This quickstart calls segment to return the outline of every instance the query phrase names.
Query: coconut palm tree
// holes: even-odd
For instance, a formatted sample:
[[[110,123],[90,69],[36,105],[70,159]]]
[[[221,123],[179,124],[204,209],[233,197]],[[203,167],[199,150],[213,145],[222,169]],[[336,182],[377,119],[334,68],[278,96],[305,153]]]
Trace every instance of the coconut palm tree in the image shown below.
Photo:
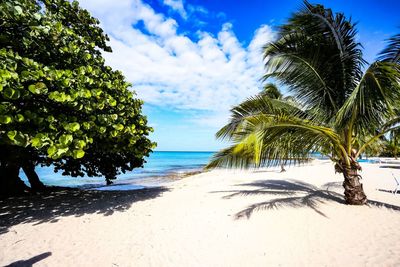
[[[276,85],[272,83],[268,83],[263,86],[263,89],[260,93],[260,95],[275,99],[279,99],[283,98],[283,94],[282,93]]]
[[[391,157],[395,157],[393,158],[398,159],[398,151],[400,151],[399,141],[400,133],[399,129],[396,130],[389,133],[388,137],[384,137],[382,144],[383,143],[382,149],[380,151],[380,156]]]
[[[207,167],[254,167],[279,165],[289,159],[293,163],[299,163],[313,152],[325,153],[335,163],[335,171],[342,173],[344,177],[345,201],[349,204],[359,205],[367,203],[367,199],[360,181],[361,177],[358,172],[361,168],[356,160],[361,153],[387,133],[399,128],[398,123],[400,119],[393,110],[400,104],[400,59],[400,39],[398,34],[390,40],[388,46],[379,56],[378,60],[367,66],[367,62],[362,57],[362,46],[357,42],[355,25],[341,13],[334,13],[320,5],[313,5],[305,1],[303,7],[291,16],[287,23],[279,28],[279,35],[277,40],[264,46],[264,55],[266,62],[266,72],[264,79],[273,78],[281,84],[287,87],[294,100],[274,99],[262,94],[248,99],[231,110],[232,116],[228,124],[217,132],[216,137],[229,140],[234,143],[229,147],[215,154]]]

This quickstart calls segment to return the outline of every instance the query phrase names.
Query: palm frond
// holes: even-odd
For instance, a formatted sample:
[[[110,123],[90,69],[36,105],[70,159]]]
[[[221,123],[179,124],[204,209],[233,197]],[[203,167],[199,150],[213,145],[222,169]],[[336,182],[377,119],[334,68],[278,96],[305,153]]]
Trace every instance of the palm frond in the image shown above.
[[[266,63],[267,73],[265,77],[274,77],[285,84],[298,100],[308,106],[318,106],[324,109],[330,117],[334,115],[338,108],[344,103],[346,98],[356,86],[362,75],[361,67],[365,62],[362,57],[361,45],[355,41],[356,31],[354,25],[340,13],[333,15],[332,11],[320,5],[312,5],[305,1],[303,9],[299,12],[294,14],[285,25],[281,27],[279,39],[265,46],[264,56],[269,59]]]
[[[378,57],[378,60],[383,61],[394,62],[400,64],[400,34],[396,34],[388,40],[388,46],[382,51],[380,53]]]
[[[274,43],[269,44],[265,49],[265,57],[269,57],[266,63],[266,73],[263,78],[267,79],[272,77],[278,80],[283,84],[286,85],[297,101],[309,107],[324,107],[327,112],[333,111],[337,109],[336,104],[333,98],[333,91],[325,82],[324,64],[325,60],[320,60],[323,51],[319,52],[320,48],[313,50],[309,49],[313,42],[301,34],[297,33],[284,36],[279,40]],[[296,43],[296,47],[292,46]]]
[[[400,73],[393,67],[394,63],[388,62],[375,62],[368,68],[359,84],[346,101],[336,116],[336,127],[340,128],[344,128],[348,127],[350,123],[354,124],[354,132],[362,134],[373,134],[393,117],[394,113],[393,107],[395,107],[400,100]]]
[[[230,140],[234,138],[235,134],[247,123],[249,118],[256,116],[263,116],[265,120],[266,120],[280,114],[292,114],[299,117],[313,119],[298,107],[297,107],[295,102],[289,100],[281,99],[272,99],[266,96],[262,95],[258,95],[248,99],[232,109],[231,111],[232,115],[229,123],[222,128],[216,133],[216,137],[220,139],[226,139]]]
[[[282,164],[296,164],[301,163],[308,159],[313,151],[319,151],[321,147],[328,148],[335,148],[337,154],[342,153],[343,149],[340,143],[340,138],[332,129],[318,125],[314,125],[308,120],[286,115],[280,115],[268,120],[262,115],[256,115],[246,119],[247,123],[234,133],[235,139],[235,144],[228,148],[216,153],[207,167],[209,168],[220,167],[232,167],[247,168],[265,166],[274,166]]]

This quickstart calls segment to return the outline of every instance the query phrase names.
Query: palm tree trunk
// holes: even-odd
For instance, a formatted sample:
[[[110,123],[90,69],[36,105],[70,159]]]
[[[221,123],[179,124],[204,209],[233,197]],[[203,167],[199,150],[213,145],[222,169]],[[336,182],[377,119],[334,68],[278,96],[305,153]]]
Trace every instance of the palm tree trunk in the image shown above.
[[[362,183],[360,181],[361,177],[358,173],[357,167],[353,167],[349,169],[344,166],[343,171],[344,181],[343,183],[345,199],[346,204],[353,205],[362,205],[367,203],[367,198],[364,192]]]

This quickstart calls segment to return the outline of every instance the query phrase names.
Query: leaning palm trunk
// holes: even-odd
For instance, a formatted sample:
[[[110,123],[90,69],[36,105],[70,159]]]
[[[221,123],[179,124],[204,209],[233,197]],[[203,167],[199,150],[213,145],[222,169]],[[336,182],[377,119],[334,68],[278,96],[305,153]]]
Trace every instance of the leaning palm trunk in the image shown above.
[[[361,177],[358,173],[359,170],[361,170],[361,166],[352,157],[350,166],[344,163],[337,163],[335,166],[335,172],[343,173],[344,179],[343,186],[345,190],[344,192],[344,196],[346,204],[355,205],[362,205],[367,202],[367,198],[364,192],[362,183],[360,181]]]
[[[346,204],[355,205],[362,205],[366,203],[367,203],[367,198],[364,192],[362,183],[360,182],[361,176],[357,173],[357,169],[351,168],[350,169],[346,169],[343,173],[344,178],[343,187],[345,188],[344,195],[345,200]]]
[[[277,40],[265,45],[264,50],[266,72],[264,79],[272,78],[286,86],[291,98],[284,98],[268,85],[262,93],[245,101],[232,109],[231,121],[217,133],[217,138],[226,139],[232,142],[231,146],[215,154],[208,167],[253,167],[278,166],[290,159],[291,164],[300,163],[313,152],[319,152],[328,156],[336,164],[334,168],[344,176],[344,197],[347,204],[358,205],[366,204],[367,200],[358,172],[361,168],[356,159],[388,133],[400,128],[400,118],[398,108],[400,101],[400,35],[393,36],[388,46],[368,68],[363,68],[367,63],[362,57],[361,45],[356,42],[356,31],[353,24],[340,13],[334,13],[320,5],[312,5],[305,1],[303,9],[293,15],[285,25],[281,26]]]

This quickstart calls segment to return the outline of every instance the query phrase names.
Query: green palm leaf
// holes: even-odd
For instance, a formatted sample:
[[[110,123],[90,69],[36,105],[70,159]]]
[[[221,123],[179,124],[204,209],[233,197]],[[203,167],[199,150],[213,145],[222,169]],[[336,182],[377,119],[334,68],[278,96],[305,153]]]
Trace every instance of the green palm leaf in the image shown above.
[[[388,45],[379,55],[378,60],[383,61],[394,62],[400,64],[400,34],[397,34],[388,40],[389,44]]]
[[[217,138],[230,140],[234,138],[236,133],[243,127],[248,123],[248,119],[258,115],[261,115],[265,117],[265,119],[274,117],[278,114],[294,114],[301,117],[306,118],[307,114],[296,106],[295,103],[290,101],[277,99],[272,99],[266,96],[262,95],[259,95],[252,97],[232,109],[231,112],[232,114],[230,122],[218,131],[216,135]]]
[[[394,63],[388,62],[375,62],[368,68],[359,84],[352,93],[341,108],[336,117],[336,123],[339,128],[353,127],[353,130],[359,133],[367,132],[368,134],[372,134],[390,119],[394,116],[393,108],[400,100],[400,87],[398,82],[400,78],[400,73],[394,67]]]
[[[329,150],[334,149],[339,154],[344,150],[340,142],[340,138],[332,129],[318,125],[314,125],[308,120],[297,117],[282,114],[271,117],[265,117],[263,114],[245,118],[246,123],[234,133],[236,143],[227,149],[223,150],[215,155],[208,167],[240,167],[244,168],[266,166],[272,166],[289,162],[294,164],[301,162],[308,158],[311,152],[316,151],[321,151],[322,147]]]

